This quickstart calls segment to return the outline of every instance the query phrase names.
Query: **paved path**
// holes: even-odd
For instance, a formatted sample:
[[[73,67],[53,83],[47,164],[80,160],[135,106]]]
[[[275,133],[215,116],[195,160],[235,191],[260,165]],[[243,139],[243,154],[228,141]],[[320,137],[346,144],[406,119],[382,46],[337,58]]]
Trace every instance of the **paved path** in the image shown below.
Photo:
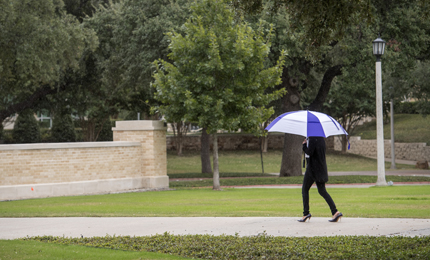
[[[343,218],[337,223],[330,223],[327,218],[312,217],[310,222],[302,223],[297,222],[298,218],[284,217],[160,217],[89,218],[0,218],[0,239],[14,239],[29,236],[41,236],[46,235],[72,237],[114,236],[148,236],[168,232],[175,235],[188,234],[235,235],[236,233],[240,236],[252,236],[264,234],[275,236],[307,237],[318,236],[346,236],[359,235],[382,236],[430,236],[430,219],[400,219],[380,218],[376,219],[368,218]]]

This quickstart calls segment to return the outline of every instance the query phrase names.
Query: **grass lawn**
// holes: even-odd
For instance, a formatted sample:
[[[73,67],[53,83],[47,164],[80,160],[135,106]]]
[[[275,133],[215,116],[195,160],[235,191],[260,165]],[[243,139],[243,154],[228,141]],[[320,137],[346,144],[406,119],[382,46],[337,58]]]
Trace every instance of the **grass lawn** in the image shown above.
[[[8,240],[0,240],[0,259],[17,259],[21,260],[44,259],[83,259],[90,260],[92,259],[97,260],[102,259],[107,260],[111,259],[114,260],[119,259],[123,260],[140,259],[158,259],[162,260],[187,259],[182,257],[165,254],[142,251],[126,251],[75,245],[46,243],[38,241]]]
[[[377,237],[361,236],[357,237],[351,236],[325,237],[276,237],[263,235],[248,237],[231,236],[193,235],[178,236],[167,233],[148,237],[115,237],[111,236],[88,238],[37,237],[32,239],[46,242],[50,244],[70,244],[88,247],[94,247],[132,251],[153,251],[202,259],[300,259],[422,259],[428,259],[430,255],[430,237]],[[117,250],[106,250],[105,253],[115,253]]]
[[[262,174],[260,155],[259,151],[253,151],[246,150],[242,151],[219,151],[219,158],[220,177],[245,176],[261,176]],[[167,168],[167,172],[170,178],[203,178],[212,177],[212,174],[201,174],[201,164],[200,153],[195,151],[185,151],[183,156],[177,156],[175,151],[168,151],[167,158],[168,163]],[[347,171],[377,171],[377,160],[353,154],[342,154],[339,152],[327,152],[327,160],[328,170],[332,172]],[[279,173],[282,157],[282,151],[278,150],[271,150],[263,154],[264,169],[265,173]],[[406,169],[415,170],[415,165],[409,165],[395,164],[399,170]],[[391,167],[389,162],[385,164],[387,170]]]
[[[430,116],[424,117],[422,115],[414,114],[395,114],[394,117],[394,132],[395,142],[408,143],[424,142],[430,145]],[[371,121],[373,122],[366,123],[361,126],[358,126],[352,135],[360,136],[364,139],[376,139],[376,121]],[[391,139],[390,123],[388,122],[384,124],[384,139]]]
[[[115,194],[102,195],[46,198],[4,202],[0,202],[0,217],[119,217],[123,216],[150,217],[162,216],[167,217],[200,217],[205,216],[222,217],[277,216],[288,216],[293,217],[300,216],[302,211],[301,189],[237,189],[231,188],[220,191],[214,191],[209,188],[199,189]],[[338,208],[348,217],[409,218],[430,218],[430,191],[429,186],[422,186],[396,186],[361,188],[330,188],[329,192],[335,201]],[[325,201],[317,192],[316,187],[310,190],[312,215],[326,217],[331,215]]]
[[[228,178],[221,178],[220,181],[221,186],[238,186],[261,185],[272,185],[295,184],[302,184],[303,180],[302,175],[282,178],[276,177],[264,177]],[[353,175],[349,176],[345,175],[346,176],[330,176],[328,184],[349,184],[366,183],[375,184],[377,180],[377,176],[361,175]],[[213,178],[208,178],[206,179],[181,179],[171,180],[169,186],[172,188],[177,189],[205,187],[213,187]],[[396,176],[390,175],[386,177],[387,182],[392,181],[395,185],[399,183],[424,182],[430,182],[430,177],[420,176]]]

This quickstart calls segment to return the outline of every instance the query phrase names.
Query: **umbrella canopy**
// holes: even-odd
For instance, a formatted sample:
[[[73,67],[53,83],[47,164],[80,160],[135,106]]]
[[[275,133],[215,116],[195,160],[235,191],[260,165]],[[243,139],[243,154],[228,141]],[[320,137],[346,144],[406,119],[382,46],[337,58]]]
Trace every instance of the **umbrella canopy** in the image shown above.
[[[266,129],[269,132],[280,132],[293,134],[300,135],[306,137],[328,137],[334,135],[343,135],[341,134],[349,135],[340,124],[334,119],[328,115],[319,112],[304,110],[299,110],[301,111],[296,111],[285,113],[279,116],[274,120],[270,124]]]

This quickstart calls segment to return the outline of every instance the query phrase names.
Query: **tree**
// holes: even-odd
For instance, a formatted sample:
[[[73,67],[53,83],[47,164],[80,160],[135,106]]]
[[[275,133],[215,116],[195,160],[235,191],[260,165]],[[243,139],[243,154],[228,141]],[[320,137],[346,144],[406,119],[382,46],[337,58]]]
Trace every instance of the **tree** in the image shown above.
[[[77,19],[65,13],[63,2],[50,0],[43,1],[18,0],[14,1],[0,0],[0,32],[1,36],[0,41],[0,91],[0,118],[1,122],[14,113],[19,113],[25,109],[34,107],[48,94],[55,93],[67,87],[60,83],[62,75],[69,69],[76,70],[79,66],[79,60],[86,48],[93,49],[97,43],[95,35],[93,31],[81,27]]]
[[[223,0],[205,0],[196,2],[191,8],[193,12],[190,19],[183,25],[185,36],[174,32],[168,34],[171,43],[169,47],[171,51],[169,57],[173,63],[162,60],[154,62],[156,66],[155,80],[153,85],[156,89],[155,98],[162,103],[157,109],[164,115],[168,115],[181,107],[185,108],[184,119],[197,123],[213,135],[214,190],[220,190],[218,160],[217,131],[221,129],[236,130],[240,128],[249,129],[256,127],[273,113],[273,109],[264,108],[266,104],[282,95],[284,91],[276,91],[271,94],[264,94],[265,90],[280,83],[280,78],[283,60],[279,60],[277,66],[264,69],[264,61],[268,54],[270,45],[268,41],[264,39],[262,31],[255,31],[241,20],[235,21],[233,12]]]
[[[87,140],[95,140],[101,130],[97,126],[101,126],[120,111],[124,110],[149,114],[149,106],[154,102],[150,87],[152,62],[156,59],[161,58],[166,59],[168,43],[165,33],[174,29],[179,29],[187,17],[187,4],[189,0],[181,0],[143,1],[132,0],[98,6],[92,17],[88,17],[83,21],[83,25],[96,31],[100,42],[99,48],[85,57],[83,68],[83,75],[75,82],[77,91],[73,93],[76,109],[81,118],[82,127],[89,130]]]
[[[54,117],[51,132],[52,139],[56,142],[76,142],[76,133],[74,123],[70,113],[59,113]]]
[[[12,134],[13,138],[16,143],[35,143],[40,142],[40,129],[34,113],[31,109],[26,109],[19,114],[14,126]]]
[[[417,61],[416,69],[412,73],[411,87],[412,93],[411,91],[412,96],[418,100],[419,109],[418,110],[420,114],[426,115],[430,114],[430,84],[428,80],[428,76],[430,71],[429,61],[423,62]]]
[[[172,31],[181,32],[181,26],[186,20],[189,14],[188,6],[191,0],[148,0],[144,1],[136,0],[130,0],[124,2],[120,8],[114,12],[118,13],[118,17],[115,22],[111,23],[110,28],[103,29],[103,31],[111,31],[110,47],[112,50],[109,58],[102,61],[101,63],[103,67],[102,78],[104,84],[114,85],[120,89],[128,89],[131,93],[131,99],[128,103],[128,109],[137,112],[149,112],[150,104],[153,102],[150,84],[153,79],[152,76],[153,67],[151,63],[157,59],[161,59],[168,60],[168,51],[169,41],[166,33]]]
[[[275,13],[279,11],[286,11],[292,22],[293,28],[303,28],[304,32],[300,39],[305,44],[307,53],[310,54],[309,58],[314,61],[318,61],[321,53],[320,47],[327,45],[342,38],[347,27],[355,24],[361,21],[371,22],[373,18],[372,7],[370,1],[366,0],[357,0],[353,1],[347,0],[327,0],[323,1],[307,0],[274,0],[270,1],[254,0],[233,0],[232,5],[238,9],[240,13],[257,13],[263,10],[267,11],[264,4],[270,3],[271,7],[269,11]]]
[[[410,3],[404,1],[390,2],[377,0],[370,2],[372,15],[377,12],[376,18],[371,20],[373,26],[369,27],[368,21],[357,22],[352,25],[343,27],[339,38],[334,34],[327,38],[326,45],[313,45],[306,41],[301,40],[309,33],[307,26],[297,27],[297,21],[290,13],[291,8],[290,1],[286,1],[286,7],[276,8],[276,1],[264,1],[266,9],[262,12],[263,19],[272,22],[277,29],[281,26],[288,29],[276,30],[276,32],[282,31],[284,35],[277,35],[273,41],[271,55],[276,56],[276,46],[286,44],[293,47],[288,48],[290,61],[284,69],[283,82],[279,87],[287,89],[288,93],[282,99],[281,113],[304,108],[312,110],[321,111],[325,102],[327,102],[333,82],[340,82],[335,79],[349,70],[355,70],[361,73],[365,73],[371,80],[373,70],[369,71],[369,60],[374,61],[371,52],[371,43],[379,32],[390,36],[384,60],[385,67],[384,75],[398,75],[403,71],[409,71],[412,59],[406,57],[425,56],[428,52],[426,40],[428,33],[418,31],[429,26],[423,26],[427,20],[415,18],[424,16],[418,12],[417,1]],[[301,175],[300,160],[301,154],[301,138],[293,135],[286,135],[281,168],[281,176]],[[398,52],[394,50],[399,48],[399,42],[396,43],[396,39],[410,43],[413,48],[404,46],[404,51]],[[302,43],[301,50],[308,49],[306,53],[294,52],[295,48]],[[374,84],[366,85],[367,91],[373,88]],[[266,10],[276,10],[276,12],[271,12]],[[348,75],[354,75],[351,71]],[[403,13],[403,17],[398,15]]]
[[[313,65],[311,61],[306,56],[306,45],[301,39],[305,33],[299,27],[293,30],[290,17],[285,6],[277,7],[275,1],[265,1],[264,10],[260,15],[248,18],[254,21],[262,19],[268,24],[273,24],[275,30],[273,34],[271,49],[269,56],[269,61],[273,66],[279,57],[283,49],[288,50],[288,55],[282,73],[282,82],[275,88],[279,90],[286,90],[286,94],[282,98],[277,104],[270,104],[277,108],[277,115],[287,112],[301,109],[301,100],[303,90],[309,87],[312,80],[310,73]],[[301,149],[302,137],[285,133],[284,138],[284,147],[280,172],[280,176],[298,176],[302,174],[301,169]],[[272,11],[275,7],[277,8],[276,12]]]

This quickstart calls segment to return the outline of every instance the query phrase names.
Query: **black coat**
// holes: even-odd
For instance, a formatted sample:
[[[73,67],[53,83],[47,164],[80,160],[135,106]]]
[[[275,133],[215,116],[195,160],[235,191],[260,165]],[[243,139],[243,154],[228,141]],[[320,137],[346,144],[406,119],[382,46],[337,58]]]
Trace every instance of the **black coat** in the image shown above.
[[[306,171],[310,173],[315,182],[322,182],[326,183],[328,180],[328,174],[326,160],[326,146],[325,142],[324,137],[309,137],[309,147],[305,142],[303,145],[303,151],[309,156],[308,161],[308,165]]]

